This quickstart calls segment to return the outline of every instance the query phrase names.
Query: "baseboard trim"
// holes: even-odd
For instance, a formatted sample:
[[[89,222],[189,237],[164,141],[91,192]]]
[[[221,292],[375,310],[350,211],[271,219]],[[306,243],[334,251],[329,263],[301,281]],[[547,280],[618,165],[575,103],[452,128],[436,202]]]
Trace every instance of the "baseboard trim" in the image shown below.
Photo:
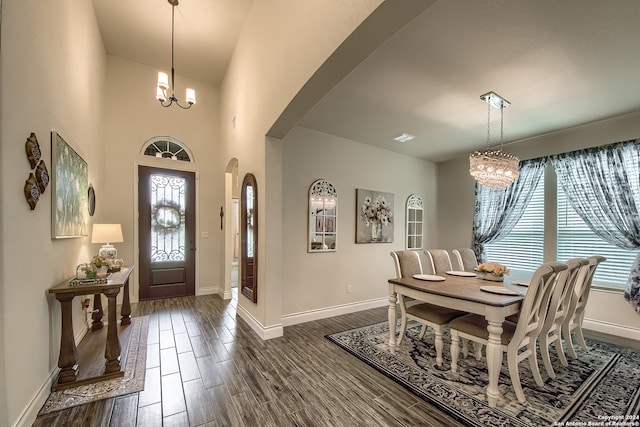
[[[210,287],[206,287],[198,288],[196,291],[196,296],[208,295],[215,294],[219,294],[220,292],[220,287],[218,286],[212,286]]]
[[[640,341],[640,329],[630,327],[606,322],[590,320],[585,318],[583,324],[583,329],[607,334]]]
[[[248,323],[251,328],[264,340],[268,340],[274,338],[280,337],[284,335],[283,325],[281,324],[265,327],[250,313],[240,305],[237,305],[236,311],[238,316]]]
[[[51,372],[31,401],[20,416],[14,426],[15,427],[29,427],[33,425],[40,410],[46,401],[50,394],[52,385],[57,378],[60,368],[56,367]]]
[[[308,322],[356,312],[389,305],[388,297],[375,299],[340,305],[319,309],[312,310],[286,315],[282,317],[282,323],[284,327]]]
[[[232,292],[231,290],[227,291],[224,291],[224,293],[221,289],[220,296],[224,299],[222,300],[227,300],[232,299]]]

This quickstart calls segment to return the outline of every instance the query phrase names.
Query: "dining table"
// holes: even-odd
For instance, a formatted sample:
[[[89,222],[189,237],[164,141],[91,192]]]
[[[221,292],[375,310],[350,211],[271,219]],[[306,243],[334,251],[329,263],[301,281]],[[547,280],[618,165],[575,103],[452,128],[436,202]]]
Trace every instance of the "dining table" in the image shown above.
[[[489,335],[486,354],[489,381],[486,392],[489,407],[495,407],[500,397],[498,385],[498,379],[502,363],[503,354],[501,341],[502,325],[506,317],[518,313],[527,288],[512,283],[508,280],[504,282],[487,281],[479,277],[465,277],[453,274],[451,274],[441,274],[436,276],[441,278],[437,279],[431,275],[423,275],[439,281],[422,280],[412,277],[397,278],[388,280],[389,303],[388,315],[389,325],[389,348],[394,353],[397,343],[396,330],[398,294],[432,304],[455,309],[484,316],[488,323],[487,329]],[[512,291],[513,295],[494,293],[481,289],[486,287],[500,287]],[[404,298],[399,298],[400,303],[404,304]],[[493,292],[500,289],[492,288]]]

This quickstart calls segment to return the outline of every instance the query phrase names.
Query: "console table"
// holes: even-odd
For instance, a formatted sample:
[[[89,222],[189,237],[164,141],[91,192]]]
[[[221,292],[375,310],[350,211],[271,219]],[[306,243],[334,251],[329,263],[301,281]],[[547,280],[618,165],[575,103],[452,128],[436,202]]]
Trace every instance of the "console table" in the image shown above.
[[[107,379],[125,376],[121,369],[120,362],[121,347],[118,335],[118,329],[116,317],[116,298],[122,288],[124,289],[121,311],[121,325],[126,325],[130,323],[129,277],[135,267],[131,265],[122,267],[121,271],[111,274],[106,284],[86,284],[71,286],[67,280],[49,289],[49,293],[54,294],[56,299],[60,302],[62,319],[61,330],[61,341],[58,366],[61,370],[58,375],[57,380],[52,386],[52,391],[88,384]],[[74,337],[72,313],[72,299],[77,296],[94,294],[94,309],[92,330],[100,329],[102,325],[101,293],[108,298],[108,315],[107,334],[104,355],[106,360],[103,374],[91,377],[78,378],[78,355]]]

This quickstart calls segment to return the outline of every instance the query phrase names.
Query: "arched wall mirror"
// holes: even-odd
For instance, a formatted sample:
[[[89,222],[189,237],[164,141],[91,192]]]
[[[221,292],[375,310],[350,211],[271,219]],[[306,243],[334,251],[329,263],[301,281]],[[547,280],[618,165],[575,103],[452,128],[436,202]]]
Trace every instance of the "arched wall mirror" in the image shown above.
[[[309,229],[308,252],[325,252],[336,251],[337,245],[337,191],[331,182],[323,179],[319,179],[312,184],[309,191]]]
[[[406,250],[419,249],[423,249],[423,216],[424,208],[422,199],[419,195],[411,194],[407,200],[406,213]]]
[[[257,258],[258,236],[258,196],[256,179],[253,174],[248,173],[244,177],[241,190],[241,228],[240,232],[241,236],[241,293],[255,303],[257,302]]]

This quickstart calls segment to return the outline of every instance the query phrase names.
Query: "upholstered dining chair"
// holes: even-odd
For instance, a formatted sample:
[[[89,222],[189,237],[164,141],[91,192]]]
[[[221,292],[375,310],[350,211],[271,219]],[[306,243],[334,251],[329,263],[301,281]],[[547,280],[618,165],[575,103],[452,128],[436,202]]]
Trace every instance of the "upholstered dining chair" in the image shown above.
[[[403,295],[399,295],[399,302],[401,313],[401,324],[397,345],[401,343],[405,333],[408,319],[414,320],[422,324],[422,329],[418,338],[422,339],[428,327],[433,328],[435,335],[436,361],[438,366],[442,366],[443,358],[442,359],[443,343],[442,334],[444,328],[450,321],[468,313],[424,302],[417,303],[407,307]],[[423,274],[422,264],[420,258],[419,253],[415,251],[394,251],[389,254],[393,257],[397,278],[411,277],[415,274]]]
[[[559,272],[567,269],[566,264],[551,262],[542,264],[535,272],[530,282],[526,295],[522,301],[518,323],[513,323],[506,320],[503,324],[503,331],[501,335],[502,350],[507,352],[507,360],[509,373],[518,401],[522,403],[526,402],[520,381],[518,366],[522,360],[528,359],[536,382],[540,387],[544,385],[537,363],[536,340],[543,324],[546,311],[544,301],[552,290]],[[488,341],[488,324],[484,317],[476,314],[470,314],[453,320],[448,324],[452,334],[451,349],[451,366],[452,372],[456,372],[459,353],[459,338],[465,338],[486,345]]]
[[[459,269],[463,271],[473,271],[478,265],[477,259],[475,254],[473,250],[469,248],[458,248],[458,249],[451,250],[457,262]]]
[[[588,258],[589,263],[588,268],[584,268],[580,273],[576,281],[576,285],[571,295],[571,301],[569,306],[567,315],[562,325],[561,336],[567,347],[567,351],[572,358],[578,358],[573,343],[571,331],[575,331],[576,339],[578,343],[585,351],[588,350],[582,329],[584,317],[584,313],[589,296],[593,278],[598,265],[607,259],[601,256],[593,256]]]
[[[424,252],[428,259],[430,263],[431,270],[433,274],[440,274],[453,270],[450,257],[446,250],[438,249],[433,249],[429,250],[425,250]]]
[[[543,362],[547,373],[550,378],[555,378],[556,375],[552,365],[549,351],[551,344],[556,343],[555,347],[560,361],[563,366],[568,366],[568,362],[564,353],[561,337],[561,328],[568,313],[570,305],[571,297],[578,279],[581,269],[588,268],[589,263],[587,259],[574,258],[565,262],[569,269],[563,271],[558,275],[557,282],[548,304],[547,311],[544,322],[539,335],[539,346]]]

